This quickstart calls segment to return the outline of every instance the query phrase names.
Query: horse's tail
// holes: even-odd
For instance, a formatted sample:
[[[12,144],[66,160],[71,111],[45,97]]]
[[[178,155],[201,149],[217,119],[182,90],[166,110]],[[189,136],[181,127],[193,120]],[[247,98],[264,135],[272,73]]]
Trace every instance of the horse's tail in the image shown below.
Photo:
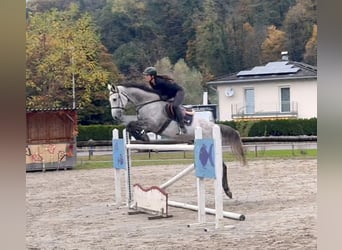
[[[220,128],[222,137],[222,145],[230,145],[233,153],[240,161],[243,165],[247,165],[247,162],[244,149],[243,146],[239,132],[228,125],[218,124]]]

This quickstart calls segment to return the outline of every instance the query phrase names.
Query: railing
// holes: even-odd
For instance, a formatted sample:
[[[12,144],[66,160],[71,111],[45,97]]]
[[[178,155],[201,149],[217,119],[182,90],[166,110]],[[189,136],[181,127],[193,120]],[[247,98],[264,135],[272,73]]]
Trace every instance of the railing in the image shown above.
[[[232,104],[231,107],[232,119],[268,119],[291,118],[297,118],[298,116],[298,103],[296,102],[291,102],[291,106],[290,104],[288,104],[289,108],[286,112],[282,110],[283,109],[277,105],[279,104],[268,104],[260,105],[257,107],[257,111],[251,112],[247,112],[247,110],[253,110],[246,106],[236,104]]]

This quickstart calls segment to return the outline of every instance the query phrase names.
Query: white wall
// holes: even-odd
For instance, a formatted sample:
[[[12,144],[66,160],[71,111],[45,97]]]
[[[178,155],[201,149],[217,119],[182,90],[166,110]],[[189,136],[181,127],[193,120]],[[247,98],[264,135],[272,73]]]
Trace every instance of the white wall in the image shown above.
[[[295,83],[291,88],[291,100],[296,101],[299,103],[298,110],[298,118],[308,118],[317,117],[317,81],[310,81],[306,80],[308,81],[303,81],[295,85]]]
[[[232,120],[232,107],[244,107],[244,89],[249,87],[254,88],[255,98],[255,112],[274,112],[280,110],[280,87],[290,87],[290,96],[291,102],[296,102],[298,105],[298,118],[308,118],[317,117],[317,80],[313,80],[280,81],[274,82],[269,82],[241,83],[222,85],[217,85],[217,91],[219,103],[219,120],[223,121],[226,120]],[[235,94],[230,97],[225,96],[225,90],[229,87],[233,87]]]

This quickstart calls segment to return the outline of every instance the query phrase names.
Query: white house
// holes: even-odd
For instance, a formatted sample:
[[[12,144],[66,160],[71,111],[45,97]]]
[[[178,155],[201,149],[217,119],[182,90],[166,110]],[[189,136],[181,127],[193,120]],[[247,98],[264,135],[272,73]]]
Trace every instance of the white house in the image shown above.
[[[206,83],[210,87],[216,87],[218,98],[218,121],[243,120],[272,119],[301,118],[312,118],[317,117],[317,68],[303,63],[289,61],[285,59],[281,61],[270,62],[263,66],[257,66],[249,70],[245,70],[234,74],[218,78]]]

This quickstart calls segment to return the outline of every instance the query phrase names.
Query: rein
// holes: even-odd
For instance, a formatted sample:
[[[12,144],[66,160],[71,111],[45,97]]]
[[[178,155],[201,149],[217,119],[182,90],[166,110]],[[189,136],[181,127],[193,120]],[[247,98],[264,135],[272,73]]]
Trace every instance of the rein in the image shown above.
[[[136,106],[136,112],[138,113],[141,108],[146,105],[157,102],[164,101],[160,99],[157,100],[154,100],[147,102],[137,105]]]

